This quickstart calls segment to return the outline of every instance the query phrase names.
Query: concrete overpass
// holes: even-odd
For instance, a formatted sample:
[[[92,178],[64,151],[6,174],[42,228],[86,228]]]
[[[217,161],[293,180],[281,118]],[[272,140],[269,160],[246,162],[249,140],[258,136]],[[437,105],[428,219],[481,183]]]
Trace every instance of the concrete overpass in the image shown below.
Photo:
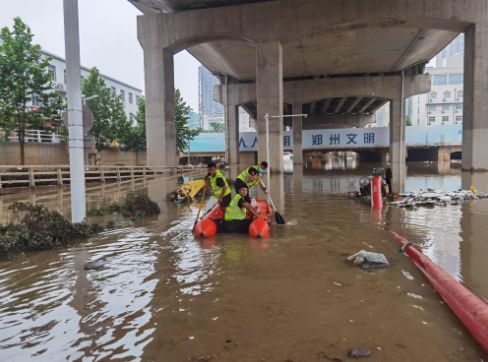
[[[256,117],[259,137],[264,135],[263,116],[304,111],[315,115],[318,123],[337,122],[349,115],[359,123],[362,116],[370,114],[383,102],[390,101],[390,150],[395,191],[402,190],[405,173],[405,159],[404,100],[406,95],[427,90],[414,85],[421,82],[424,65],[460,32],[465,32],[465,62],[463,156],[463,169],[488,171],[488,143],[484,141],[488,135],[488,24],[488,0],[280,0],[274,1],[204,0],[129,0],[145,14],[138,18],[138,36],[144,51],[146,78],[146,99],[149,165],[171,165],[176,162],[175,149],[173,54],[186,49],[223,81],[218,93],[226,111],[226,154],[231,163],[239,163],[237,137],[237,103],[239,87],[254,87],[254,98],[243,106]],[[275,171],[282,171],[282,144],[283,122],[276,120],[270,124],[272,157],[271,163]],[[316,87],[322,80],[324,84],[335,82],[342,91],[336,95],[331,88],[327,94],[320,94]],[[301,97],[287,97],[288,82],[303,82],[302,90],[294,92]],[[351,78],[357,78],[366,83],[377,83],[366,93],[358,90]],[[298,139],[302,128],[302,119],[293,119],[293,127]],[[265,158],[265,143],[260,141],[259,158]]]

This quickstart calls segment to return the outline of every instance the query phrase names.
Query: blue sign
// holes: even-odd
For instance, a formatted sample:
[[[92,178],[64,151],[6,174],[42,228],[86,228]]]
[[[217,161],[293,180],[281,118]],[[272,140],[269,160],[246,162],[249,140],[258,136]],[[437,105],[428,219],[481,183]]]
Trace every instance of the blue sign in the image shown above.
[[[332,129],[306,130],[302,131],[302,146],[304,150],[327,149],[346,149],[348,150],[370,148],[384,148],[389,147],[389,127],[381,128],[366,128]],[[460,146],[462,143],[462,125],[446,125],[444,126],[406,127],[406,145],[412,147],[435,146]],[[206,152],[225,152],[225,141],[223,133],[202,133],[189,143],[191,152],[203,153]],[[257,151],[258,140],[256,132],[244,132],[239,134],[239,148],[241,152],[246,152]],[[283,133],[283,146],[285,151],[291,151],[293,147],[293,137],[292,132],[288,131]]]

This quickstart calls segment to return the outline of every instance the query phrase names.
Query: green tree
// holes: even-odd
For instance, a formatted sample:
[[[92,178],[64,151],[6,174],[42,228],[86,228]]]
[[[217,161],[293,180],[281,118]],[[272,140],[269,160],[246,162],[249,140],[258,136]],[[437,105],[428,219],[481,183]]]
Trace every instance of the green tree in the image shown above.
[[[189,128],[188,124],[189,118],[189,114],[191,110],[190,106],[188,106],[182,97],[179,89],[175,89],[175,111],[176,133],[176,146],[178,152],[182,152],[187,150],[189,142],[196,136],[200,133],[200,130],[193,130]]]
[[[176,134],[177,151],[181,152],[187,150],[189,141],[199,134],[200,130],[193,130],[188,127],[189,115],[191,109],[182,98],[181,93],[177,88],[175,91],[175,112]],[[146,149],[146,124],[145,99],[140,97],[137,105],[138,109],[134,117],[136,123],[130,127],[125,139],[124,143],[128,149],[137,150],[141,150]]]
[[[84,97],[89,97],[95,95],[99,96],[86,102],[93,114],[93,125],[90,132],[95,138],[97,150],[109,147],[115,141],[124,146],[124,142],[126,142],[129,136],[131,126],[127,118],[122,101],[116,93],[107,87],[97,68],[92,68],[89,75],[83,80],[82,91]]]
[[[54,90],[54,83],[49,70],[49,63],[50,59],[42,54],[40,46],[32,43],[33,35],[29,27],[19,18],[15,18],[12,31],[7,27],[2,28],[0,32],[1,43],[0,48],[0,126],[3,131],[3,135],[6,139],[12,131],[16,131],[20,147],[20,155],[21,163],[25,164],[25,154],[24,150],[26,130],[30,128],[40,128],[46,120],[61,120],[61,112],[64,108],[64,103],[60,93]]]
[[[210,132],[221,133],[222,133],[225,131],[225,127],[223,123],[222,122],[214,121],[213,122],[209,122],[210,128],[211,126]]]
[[[411,117],[409,116],[405,116],[405,126],[412,126],[412,124]]]
[[[130,131],[127,138],[124,143],[126,145],[127,149],[131,149],[137,151],[146,149],[146,131],[145,108],[145,101],[144,97],[139,97],[137,105],[137,111],[134,117],[135,123],[134,125],[131,125]]]

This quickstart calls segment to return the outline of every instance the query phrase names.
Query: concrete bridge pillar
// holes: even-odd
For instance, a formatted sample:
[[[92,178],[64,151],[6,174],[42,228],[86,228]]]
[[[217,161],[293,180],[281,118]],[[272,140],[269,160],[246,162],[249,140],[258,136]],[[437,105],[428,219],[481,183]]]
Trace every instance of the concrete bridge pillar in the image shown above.
[[[174,71],[173,54],[161,46],[159,40],[161,33],[161,17],[156,15],[145,15],[138,18],[138,37],[144,52],[145,82],[146,122],[147,155],[146,162],[148,166],[176,166],[176,134],[174,100]]]
[[[406,175],[406,154],[405,135],[404,112],[404,101],[403,97],[390,100],[390,123],[389,127],[390,133],[390,160],[392,171],[392,186],[393,192],[404,192],[404,183]]]
[[[293,163],[299,165],[303,163],[302,135],[302,116],[298,117],[292,117],[293,137]],[[302,106],[301,102],[297,102],[292,104],[292,114],[302,114]]]
[[[264,117],[267,112],[271,116],[283,116],[283,76],[282,53],[282,44],[278,41],[272,42],[258,42],[256,49],[256,84],[257,106],[258,156],[259,162],[266,159],[266,149],[265,122]],[[283,172],[283,118],[270,118],[269,128],[270,158],[268,161],[273,172]]]
[[[465,33],[464,70],[464,99],[463,134],[462,169],[468,171],[488,171],[488,102],[488,23],[485,19],[485,23],[479,23],[471,26]]]
[[[437,148],[437,162],[440,163],[450,163],[451,157],[451,148],[449,147],[443,147],[441,146]]]
[[[224,107],[225,109],[225,152],[226,162],[231,165],[235,165],[239,164],[240,160],[239,153],[239,132],[238,111],[238,107],[234,104],[229,104]]]
[[[224,88],[225,95],[224,96],[224,114],[225,136],[225,154],[226,162],[232,166],[238,165],[240,160],[239,149],[239,122],[238,107],[233,100],[234,98],[230,93],[231,91],[227,85]]]

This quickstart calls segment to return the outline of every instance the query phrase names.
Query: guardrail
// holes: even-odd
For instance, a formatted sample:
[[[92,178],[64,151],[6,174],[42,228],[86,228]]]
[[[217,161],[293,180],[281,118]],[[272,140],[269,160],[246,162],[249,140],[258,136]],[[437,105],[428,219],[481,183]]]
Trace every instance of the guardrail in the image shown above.
[[[189,166],[159,167],[137,166],[90,166],[85,168],[85,179],[86,183],[96,183],[119,182],[138,179],[149,177],[181,175],[193,176],[201,174],[206,168],[202,166]],[[33,188],[42,186],[65,185],[70,183],[70,177],[69,166],[65,165],[58,165],[48,166],[40,165],[38,166],[0,166],[0,189],[5,188],[17,188],[28,187]]]
[[[9,207],[12,203],[18,201],[29,202],[35,205],[41,204],[46,206],[50,209],[58,211],[65,215],[69,215],[71,208],[70,200],[71,190],[67,187],[49,187],[39,192],[28,192],[4,194],[0,198],[0,224],[10,222],[11,213]],[[87,209],[106,206],[112,203],[118,203],[126,198],[127,193],[147,188],[153,178],[150,177],[111,183],[91,184],[86,185],[86,195]]]
[[[48,132],[44,130],[32,130],[30,129],[25,131],[25,143],[62,143],[66,142],[66,138],[63,136],[53,132]],[[16,132],[12,131],[8,137],[8,142],[18,142],[18,136]]]

